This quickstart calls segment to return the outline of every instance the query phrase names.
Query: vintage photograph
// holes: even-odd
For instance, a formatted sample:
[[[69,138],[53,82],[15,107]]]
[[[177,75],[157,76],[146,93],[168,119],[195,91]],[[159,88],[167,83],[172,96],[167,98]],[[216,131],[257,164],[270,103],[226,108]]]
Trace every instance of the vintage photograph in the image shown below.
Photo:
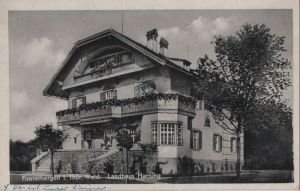
[[[12,10],[8,12],[9,56],[9,91],[10,97],[9,156],[10,184],[167,184],[276,183],[294,183],[293,92],[293,9],[236,9],[150,10],[64,10],[48,11]]]

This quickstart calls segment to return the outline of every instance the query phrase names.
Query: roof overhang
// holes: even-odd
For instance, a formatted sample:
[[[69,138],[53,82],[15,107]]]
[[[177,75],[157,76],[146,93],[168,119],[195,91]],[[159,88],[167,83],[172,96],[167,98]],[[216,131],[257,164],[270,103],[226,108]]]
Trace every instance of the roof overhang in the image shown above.
[[[122,42],[126,44],[137,51],[146,56],[157,63],[161,64],[162,66],[166,65],[174,69],[184,73],[190,76],[192,76],[192,74],[188,71],[181,67],[177,65],[170,60],[164,56],[151,50],[143,45],[116,31],[112,29],[108,29],[101,32],[83,39],[76,42],[73,47],[64,60],[62,64],[51,79],[44,90],[43,91],[43,95],[46,96],[51,96],[66,99],[68,98],[64,92],[65,88],[56,86],[60,86],[60,82],[63,80],[58,78],[62,75],[62,72],[65,67],[69,64],[70,60],[77,50],[81,48],[86,45],[99,40],[108,36],[112,36],[118,39]],[[54,88],[60,88],[61,92],[60,94],[56,94],[50,93],[51,89],[53,89]]]

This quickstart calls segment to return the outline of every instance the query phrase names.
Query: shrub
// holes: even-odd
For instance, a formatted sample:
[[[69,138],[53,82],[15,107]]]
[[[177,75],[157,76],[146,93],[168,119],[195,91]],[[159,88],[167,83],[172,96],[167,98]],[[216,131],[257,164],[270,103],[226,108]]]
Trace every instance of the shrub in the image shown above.
[[[60,159],[57,164],[56,169],[57,174],[60,174],[61,170],[63,166],[62,162]]]
[[[112,163],[110,162],[105,162],[104,165],[104,172],[106,172],[108,174],[113,174],[114,172],[114,167]]]
[[[179,158],[179,162],[182,172],[183,175],[193,175],[194,173],[194,163],[193,159],[189,158],[190,157],[183,156],[183,158]]]
[[[153,143],[143,143],[145,144],[141,143],[140,142],[140,146],[144,152],[156,152],[157,150],[157,144]]]
[[[162,167],[161,169],[160,164],[163,164],[161,162],[157,162],[156,164],[153,172],[156,174],[162,174]]]
[[[215,173],[216,172],[216,168],[215,165],[216,167],[215,163],[212,163],[212,172]]]

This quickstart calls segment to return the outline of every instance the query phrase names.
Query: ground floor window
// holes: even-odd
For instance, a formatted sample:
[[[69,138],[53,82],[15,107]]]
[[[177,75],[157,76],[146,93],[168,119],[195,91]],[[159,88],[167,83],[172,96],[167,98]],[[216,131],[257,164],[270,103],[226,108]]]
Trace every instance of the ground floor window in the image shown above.
[[[222,150],[222,136],[218,135],[219,134],[214,134],[213,137],[213,150],[217,152],[221,152]]]
[[[183,139],[182,134],[183,136],[182,129],[182,124],[178,123],[163,123],[157,122],[152,124],[152,142],[161,145],[179,145],[179,146],[183,145]]]
[[[231,151],[232,153],[236,153],[236,149],[237,145],[236,142],[236,138],[232,137],[230,141],[230,145]]]
[[[202,149],[202,132],[197,130],[193,130],[192,135],[193,133],[193,148],[194,150],[198,150]]]
[[[136,136],[135,131],[135,129],[127,129],[127,132],[130,136],[134,144],[135,140],[136,137],[134,136]]]

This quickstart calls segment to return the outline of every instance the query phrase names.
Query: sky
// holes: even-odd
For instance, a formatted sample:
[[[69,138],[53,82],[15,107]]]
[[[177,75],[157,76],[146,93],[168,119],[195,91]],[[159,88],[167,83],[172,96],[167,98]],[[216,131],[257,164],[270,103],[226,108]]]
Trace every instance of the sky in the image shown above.
[[[34,138],[34,129],[40,125],[51,123],[56,127],[56,112],[67,108],[67,101],[43,96],[42,92],[76,41],[102,31],[108,28],[112,28],[120,32],[122,28],[122,11],[9,11],[9,63],[10,109],[10,139],[26,141]],[[159,36],[166,38],[169,42],[168,56],[185,58],[191,61],[196,68],[197,58],[202,57],[206,54],[213,57],[214,51],[211,42],[215,35],[231,35],[246,23],[253,24],[265,24],[271,29],[271,33],[281,36],[285,36],[285,44],[287,52],[282,55],[292,61],[292,12],[288,10],[158,10],[138,11],[123,11],[123,33],[133,39],[146,45],[146,32],[154,28],[158,30]],[[284,94],[287,99],[292,99],[292,87]]]

